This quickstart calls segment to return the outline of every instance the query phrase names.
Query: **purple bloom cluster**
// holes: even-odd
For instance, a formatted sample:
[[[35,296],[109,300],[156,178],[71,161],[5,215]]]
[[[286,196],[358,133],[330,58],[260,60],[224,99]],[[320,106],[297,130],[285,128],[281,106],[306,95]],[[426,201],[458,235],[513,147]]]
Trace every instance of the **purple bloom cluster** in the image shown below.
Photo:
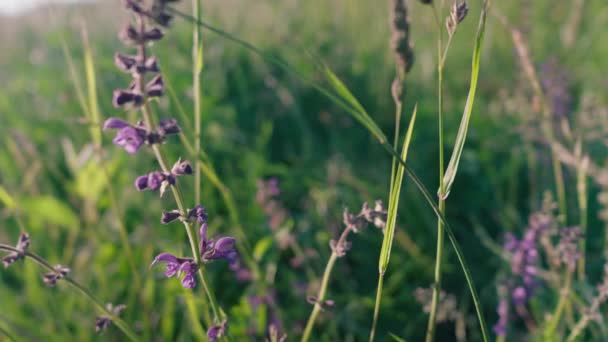
[[[582,256],[578,249],[578,243],[583,236],[582,232],[580,227],[568,227],[570,228],[565,228],[560,231],[560,240],[557,247],[557,250],[560,256],[562,262],[567,268],[569,272],[573,272],[575,269],[577,260]]]
[[[509,302],[508,298],[501,298],[498,305],[497,311],[498,317],[498,322],[494,325],[493,329],[497,336],[506,336],[509,319]]]
[[[227,321],[225,320],[221,322],[222,323],[212,325],[208,330],[207,332],[207,336],[210,342],[215,342],[219,338],[223,337],[225,335],[227,328]]]
[[[330,246],[333,252],[337,254],[338,258],[344,256],[351,247],[352,243],[346,240],[347,235],[351,232],[357,233],[358,232],[369,224],[373,224],[378,228],[384,230],[386,226],[387,211],[384,209],[382,200],[377,200],[373,209],[369,207],[367,202],[364,203],[360,212],[356,215],[349,212],[346,208],[343,214],[343,222],[346,228],[345,229],[338,240],[330,239]]]
[[[141,121],[133,125],[130,124],[118,118],[111,117],[104,122],[103,130],[116,129],[117,133],[113,141],[114,144],[123,148],[128,154],[135,154],[143,144],[151,145],[163,142],[166,136],[179,133],[181,130],[175,119],[161,120],[158,128],[154,131],[148,131],[143,122]]]
[[[238,253],[235,247],[236,240],[232,237],[227,236],[214,239],[207,239],[207,212],[203,206],[199,205],[188,211],[187,215],[182,216],[179,210],[173,210],[168,212],[164,212],[161,218],[161,222],[166,224],[176,220],[197,220],[201,225],[199,231],[199,249],[201,262],[206,263],[217,260],[224,260],[228,261],[231,267],[239,262]],[[196,284],[195,277],[199,267],[193,258],[181,258],[169,253],[164,253],[158,254],[152,263],[152,266],[158,263],[165,263],[166,267],[165,276],[170,278],[175,276],[179,278],[183,275],[181,283],[184,288],[193,288]]]
[[[537,213],[530,217],[529,224],[522,238],[518,239],[511,233],[507,234],[504,246],[505,250],[511,254],[511,271],[516,279],[516,286],[513,287],[511,296],[515,304],[523,304],[529,300],[533,295],[536,288],[540,285],[537,275],[539,259],[539,241],[542,235],[550,228],[552,221],[549,215],[542,213]]]
[[[146,22],[152,21],[161,26],[167,26],[172,18],[168,13],[167,4],[178,0],[153,0],[148,7],[142,0],[122,0],[124,7],[135,14],[136,25],[129,24],[120,31],[119,37],[125,45],[137,47],[137,55],[118,53],[114,56],[115,65],[121,70],[132,75],[132,81],[128,88],[114,90],[113,103],[115,107],[141,109],[144,119],[134,125],[117,118],[108,118],[104,125],[104,130],[113,129],[117,131],[113,142],[130,154],[134,154],[144,145],[161,144],[168,135],[178,134],[181,130],[175,119],[160,120],[158,126],[154,128],[146,106],[150,99],[164,95],[164,83],[156,57],[146,55],[146,46],[163,38],[164,34],[160,27],[146,28]],[[196,274],[202,263],[223,259],[228,261],[233,269],[239,267],[238,254],[235,249],[235,239],[231,237],[223,237],[207,239],[207,214],[204,207],[200,205],[187,211],[177,209],[163,212],[160,223],[166,224],[178,220],[185,222],[188,226],[193,219],[201,224],[199,246],[201,253],[193,258],[178,257],[166,252],[157,255],[152,264],[162,263],[166,265],[165,277],[180,277],[183,288],[193,288],[196,284]],[[180,159],[168,171],[161,162],[163,169],[150,172],[138,177],[134,183],[137,190],[160,190],[161,196],[168,187],[175,186],[179,176],[193,174],[193,169],[190,163]]]

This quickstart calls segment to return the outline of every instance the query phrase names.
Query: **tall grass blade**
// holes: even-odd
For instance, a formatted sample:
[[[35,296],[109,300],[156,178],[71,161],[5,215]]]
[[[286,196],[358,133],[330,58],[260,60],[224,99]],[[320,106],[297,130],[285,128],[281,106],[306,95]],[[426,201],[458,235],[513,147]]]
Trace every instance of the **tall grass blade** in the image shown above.
[[[485,34],[485,30],[487,13],[487,1],[484,1],[479,22],[472,59],[471,82],[462,118],[452,154],[444,176],[444,185],[443,192],[439,188],[439,194],[442,199],[446,199],[450,192],[452,186],[455,179],[466,138],[475,98],[479,73],[481,50]]]
[[[372,327],[370,333],[370,341],[374,340],[382,294],[383,280],[390,259],[390,255],[394,238],[396,222],[399,200],[404,172],[404,165],[399,164],[395,177],[391,174],[392,179],[391,186],[389,193],[389,203],[386,228],[379,258],[379,275]],[[417,113],[417,104],[414,108],[402,148],[401,159],[406,162]],[[392,162],[395,163],[395,157]]]

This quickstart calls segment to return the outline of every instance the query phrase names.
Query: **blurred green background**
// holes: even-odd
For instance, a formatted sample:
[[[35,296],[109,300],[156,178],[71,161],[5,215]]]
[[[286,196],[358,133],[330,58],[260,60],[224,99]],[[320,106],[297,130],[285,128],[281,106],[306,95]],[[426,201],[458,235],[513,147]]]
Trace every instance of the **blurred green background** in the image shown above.
[[[125,87],[128,78],[113,67],[113,53],[124,50],[115,34],[128,19],[117,0],[80,4],[44,6],[0,20],[0,241],[12,245],[18,237],[20,219],[33,239],[30,249],[55,264],[70,265],[73,277],[105,301],[129,305],[122,316],[145,340],[186,341],[201,338],[198,322],[193,322],[186,302],[193,300],[203,312],[203,291],[198,287],[191,296],[175,281],[162,278],[162,269],[147,267],[160,251],[189,252],[185,234],[178,225],[163,226],[159,222],[160,211],[173,206],[172,198],[137,192],[132,185],[135,177],[156,167],[151,152],[131,157],[111,144],[112,134],[104,134],[102,157],[94,151],[88,123],[78,98],[77,88],[88,98],[95,87],[101,116],[126,116],[111,106],[112,89]],[[240,284],[224,263],[211,264],[206,270],[220,303],[229,316],[231,333],[239,339],[263,340],[268,322],[276,318],[290,340],[297,340],[312,308],[305,297],[315,293],[330,251],[329,240],[340,235],[344,207],[356,212],[364,201],[387,200],[391,158],[360,125],[306,84],[222,37],[203,30],[205,67],[203,73],[203,149],[235,202],[240,223],[264,279]],[[532,90],[522,73],[509,31],[491,14],[483,48],[478,94],[459,173],[447,203],[447,216],[470,264],[489,326],[496,320],[497,288],[510,266],[492,248],[499,250],[505,231],[522,232],[529,214],[541,208],[544,197],[554,191],[548,148],[539,137],[541,116],[535,108]],[[346,83],[388,136],[392,135],[394,111],[389,89],[395,70],[389,45],[388,1],[338,0],[279,1],[203,0],[204,19],[291,63],[299,71],[317,80],[323,77],[315,65],[322,60]],[[603,0],[584,1],[580,19],[572,29],[574,1],[517,1],[493,2],[491,11],[502,15],[523,32],[545,88],[561,87],[565,113],[555,113],[553,126],[565,150],[572,151],[578,139],[602,174],[608,135],[608,48],[604,37],[608,27],[608,7]],[[389,332],[416,342],[424,337],[427,317],[413,292],[432,283],[437,219],[412,184],[406,179],[400,204],[396,242],[387,276],[380,315],[379,340],[387,340]],[[40,280],[41,269],[30,263],[19,263],[0,273],[0,327],[22,340],[124,340],[115,326],[100,337],[94,333],[95,310],[63,284],[49,290]],[[328,294],[336,306],[322,313],[315,330],[314,341],[366,340],[372,318],[381,234],[370,228],[352,238],[353,249],[336,264]],[[416,63],[406,79],[405,119],[417,102],[419,116],[407,160],[429,189],[437,189],[438,168],[435,29],[432,10],[417,1],[408,1]],[[152,47],[176,97],[166,96],[157,107],[161,117],[177,117],[189,138],[194,130],[177,114],[181,105],[192,123],[191,55],[192,25],[178,19],[164,40]],[[471,1],[469,14],[453,40],[445,68],[445,146],[448,156],[457,132],[469,85],[471,56],[481,1]],[[587,253],[589,282],[594,285],[601,277],[605,246],[604,224],[598,215],[605,205],[595,199],[606,185],[592,177],[588,180],[590,204]],[[444,290],[455,296],[470,341],[481,340],[466,282],[451,248],[446,245]],[[213,233],[233,234],[236,222],[215,182],[204,176],[201,190]],[[269,218],[255,198],[259,179],[278,178],[282,193],[276,198],[284,215],[279,232],[269,229]],[[564,162],[570,225],[578,222],[575,168]],[[134,275],[120,240],[119,221],[126,226],[138,275]],[[86,77],[84,55],[89,46],[96,76],[94,88]],[[440,323],[437,340],[454,340],[455,323]],[[167,142],[172,159],[187,156],[178,139]],[[112,209],[104,171],[109,174],[121,214]],[[280,246],[286,233],[297,241],[300,252]],[[191,204],[193,179],[181,181]],[[71,58],[76,75],[71,75],[66,52]],[[253,298],[264,297],[261,305],[252,305]],[[298,264],[293,257],[302,252],[305,257]],[[553,307],[556,298],[544,298]],[[180,5],[189,12],[189,2]]]

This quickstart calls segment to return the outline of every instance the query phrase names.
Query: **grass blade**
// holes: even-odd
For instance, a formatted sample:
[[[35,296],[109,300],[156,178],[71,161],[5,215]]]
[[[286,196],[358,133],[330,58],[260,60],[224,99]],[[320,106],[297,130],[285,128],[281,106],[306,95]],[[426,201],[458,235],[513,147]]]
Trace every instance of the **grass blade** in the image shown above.
[[[439,190],[439,194],[442,199],[446,199],[450,192],[451,187],[455,179],[466,138],[475,98],[479,73],[481,50],[485,33],[487,10],[487,1],[484,1],[479,22],[472,59],[471,82],[463,114],[456,139],[453,151],[447,168],[444,177],[444,188]]]
[[[370,341],[374,340],[382,294],[383,280],[390,259],[390,255],[394,238],[396,222],[399,200],[404,172],[404,165],[399,164],[395,178],[391,173],[391,188],[389,192],[389,203],[386,228],[379,258],[379,275],[372,327],[370,333]],[[402,148],[401,159],[406,162],[417,113],[417,104],[414,108]],[[393,158],[393,163],[396,163],[395,158]]]

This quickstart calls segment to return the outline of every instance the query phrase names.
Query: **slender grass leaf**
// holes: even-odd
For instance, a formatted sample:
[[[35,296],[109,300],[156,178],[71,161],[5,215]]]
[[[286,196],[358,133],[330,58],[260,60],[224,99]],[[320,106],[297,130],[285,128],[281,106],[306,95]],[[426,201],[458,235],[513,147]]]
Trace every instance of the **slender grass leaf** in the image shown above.
[[[380,274],[384,274],[388,266],[392,245],[394,238],[395,229],[398,207],[399,200],[404,172],[404,168],[405,164],[399,164],[397,168],[397,172],[393,186],[390,190],[389,197],[390,195],[387,219],[387,223],[379,259],[379,270]],[[415,123],[417,112],[417,106],[415,106],[411,117],[407,132],[405,136],[400,159],[405,163],[407,159],[407,155]]]
[[[472,59],[471,82],[463,114],[456,139],[453,151],[447,168],[444,175],[444,185],[443,189],[439,189],[438,193],[442,199],[446,199],[450,192],[452,186],[455,179],[465,142],[468,128],[472,112],[476,92],[479,73],[481,50],[485,33],[485,29],[487,9],[487,1],[484,1],[477,32]]]

